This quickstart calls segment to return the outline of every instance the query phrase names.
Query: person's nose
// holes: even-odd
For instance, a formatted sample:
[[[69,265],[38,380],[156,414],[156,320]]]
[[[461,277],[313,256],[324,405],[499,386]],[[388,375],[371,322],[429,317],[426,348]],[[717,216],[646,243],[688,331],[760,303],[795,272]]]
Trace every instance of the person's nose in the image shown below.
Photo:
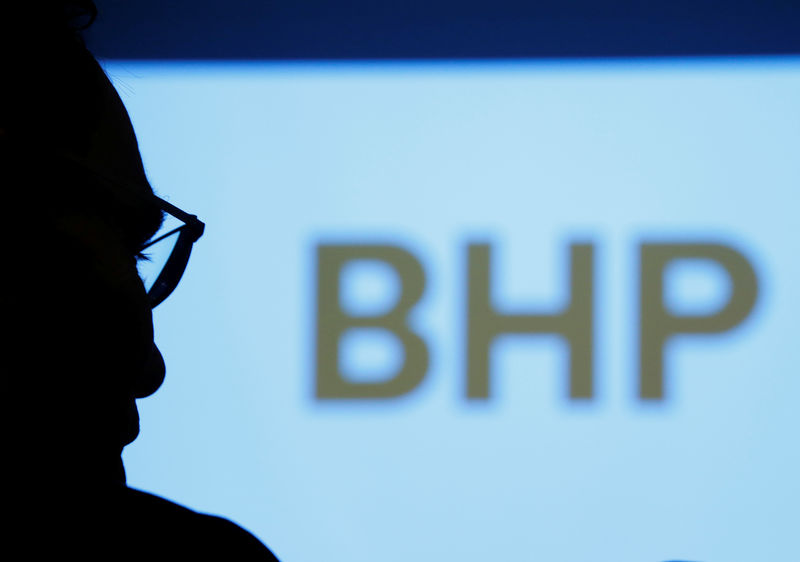
[[[158,347],[153,343],[150,355],[134,388],[134,398],[144,398],[154,393],[160,387],[164,380],[165,376],[165,363]]]

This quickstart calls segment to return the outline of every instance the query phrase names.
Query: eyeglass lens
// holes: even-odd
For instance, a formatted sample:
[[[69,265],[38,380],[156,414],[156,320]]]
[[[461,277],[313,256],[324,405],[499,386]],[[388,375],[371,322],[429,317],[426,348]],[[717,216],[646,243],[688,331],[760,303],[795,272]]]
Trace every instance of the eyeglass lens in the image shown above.
[[[160,274],[165,268],[174,250],[180,235],[180,230],[173,232],[164,238],[149,246],[142,251],[142,255],[137,263],[137,268],[140,276],[148,293],[152,290]]]

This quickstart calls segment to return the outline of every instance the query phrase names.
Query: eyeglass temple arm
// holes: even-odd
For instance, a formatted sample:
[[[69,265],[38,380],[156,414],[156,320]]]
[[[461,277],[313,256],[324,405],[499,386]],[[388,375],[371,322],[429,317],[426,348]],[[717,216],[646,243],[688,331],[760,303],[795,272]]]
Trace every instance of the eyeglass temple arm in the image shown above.
[[[204,233],[205,224],[198,219],[197,216],[189,214],[159,197],[154,195],[161,209],[166,212],[184,222],[188,226],[189,226],[194,234],[193,240],[196,241]]]

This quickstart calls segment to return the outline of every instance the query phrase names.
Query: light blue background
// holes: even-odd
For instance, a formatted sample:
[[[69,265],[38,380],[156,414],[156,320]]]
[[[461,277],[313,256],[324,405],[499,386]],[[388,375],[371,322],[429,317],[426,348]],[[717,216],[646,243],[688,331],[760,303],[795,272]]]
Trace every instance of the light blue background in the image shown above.
[[[529,560],[642,562],[675,559],[711,561],[800,561],[799,407],[798,186],[800,175],[800,58],[597,62],[193,64],[116,62],[105,65],[131,113],[150,180],[159,194],[208,223],[180,287],[155,313],[156,335],[169,371],[158,394],[140,402],[142,434],[125,452],[129,483],[193,507],[230,517],[258,535],[286,562],[337,560],[351,562]],[[424,263],[428,286],[412,322],[429,344],[432,365],[422,385],[405,398],[379,402],[320,403],[314,399],[315,245],[319,242],[387,242],[404,245]],[[642,240],[723,241],[747,255],[760,277],[760,298],[750,318],[728,335],[678,338],[667,347],[667,401],[647,406],[636,400],[638,246]],[[466,243],[491,241],[496,303],[511,310],[554,309],[567,298],[567,243],[589,240],[596,245],[596,398],[587,405],[566,400],[566,348],[554,337],[513,337],[498,342],[492,354],[493,398],[484,404],[464,401]],[[725,301],[727,279],[712,267],[677,267],[668,277],[669,298],[676,310],[712,311]],[[344,289],[352,307],[378,306],[392,298],[392,276],[371,268],[353,269]],[[369,346],[354,340],[347,356],[368,366],[397,358],[390,341]]]

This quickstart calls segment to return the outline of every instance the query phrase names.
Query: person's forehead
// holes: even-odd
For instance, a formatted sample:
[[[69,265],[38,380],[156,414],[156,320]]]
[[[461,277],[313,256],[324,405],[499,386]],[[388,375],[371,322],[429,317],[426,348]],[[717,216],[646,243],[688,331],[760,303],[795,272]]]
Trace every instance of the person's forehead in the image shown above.
[[[98,80],[101,93],[97,119],[85,158],[87,165],[107,179],[106,188],[113,191],[112,195],[123,200],[134,215],[129,226],[138,231],[129,233],[132,237],[145,241],[152,235],[161,223],[162,213],[145,173],[134,130],[129,116],[122,101],[108,78],[97,64]]]

